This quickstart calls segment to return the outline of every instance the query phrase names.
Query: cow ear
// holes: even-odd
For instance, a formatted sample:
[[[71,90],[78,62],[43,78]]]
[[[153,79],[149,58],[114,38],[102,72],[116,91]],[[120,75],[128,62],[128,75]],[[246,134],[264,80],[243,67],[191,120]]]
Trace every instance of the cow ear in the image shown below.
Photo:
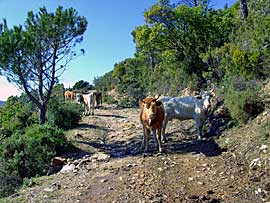
[[[139,99],[139,104],[140,108],[143,108],[144,107],[144,103],[145,103],[143,100]]]
[[[159,94],[160,95],[155,95],[155,99],[158,100],[159,99],[161,95]]]

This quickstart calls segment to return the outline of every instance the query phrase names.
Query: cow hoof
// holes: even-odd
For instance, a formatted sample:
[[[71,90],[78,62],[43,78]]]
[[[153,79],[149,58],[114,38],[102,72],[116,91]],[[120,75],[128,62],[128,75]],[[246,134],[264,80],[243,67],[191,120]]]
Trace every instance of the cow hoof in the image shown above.
[[[163,154],[163,152],[159,152],[155,155],[158,156],[162,156]]]
[[[144,151],[142,155],[143,157],[144,158],[150,155],[151,154],[147,151],[145,151],[145,153]]]

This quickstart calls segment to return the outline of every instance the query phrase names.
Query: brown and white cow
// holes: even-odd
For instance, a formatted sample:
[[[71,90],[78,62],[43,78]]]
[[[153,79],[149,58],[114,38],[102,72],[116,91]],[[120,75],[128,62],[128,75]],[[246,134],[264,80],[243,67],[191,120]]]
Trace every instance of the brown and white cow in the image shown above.
[[[144,99],[139,101],[139,104],[141,109],[140,116],[140,120],[143,126],[143,140],[142,147],[145,153],[146,152],[148,151],[149,144],[149,140],[151,137],[151,132],[154,132],[153,133],[156,138],[158,149],[158,150],[161,154],[162,150],[161,134],[163,119],[164,121],[164,109],[162,101],[158,100],[158,97],[147,97]],[[157,130],[157,135],[156,133]]]
[[[83,104],[85,111],[84,110],[84,115],[94,115],[95,104],[96,100],[96,96],[95,92],[92,92],[87,94],[83,94],[77,93],[76,96],[77,103],[78,101],[79,103]]]
[[[67,90],[67,92],[66,90],[64,94],[65,100],[65,101],[70,100],[74,100],[75,98],[75,93],[71,91]]]

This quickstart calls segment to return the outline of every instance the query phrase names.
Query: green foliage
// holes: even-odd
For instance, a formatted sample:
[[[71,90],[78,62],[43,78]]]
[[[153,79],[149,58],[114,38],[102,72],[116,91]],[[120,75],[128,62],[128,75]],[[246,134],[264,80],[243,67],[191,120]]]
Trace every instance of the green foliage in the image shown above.
[[[107,94],[103,94],[103,101],[108,104],[114,104],[118,102],[116,100],[115,101],[113,97]]]
[[[2,159],[0,157],[0,198],[2,197],[6,197],[14,193],[17,188],[21,185],[22,181],[19,177],[13,174],[8,174],[6,170],[4,168],[4,163]]]
[[[18,130],[23,131],[26,127],[36,123],[38,123],[38,118],[37,113],[31,108],[33,107],[31,103],[25,103],[21,102],[20,98],[16,97],[9,97],[7,101],[5,102],[4,106],[0,108],[0,115],[1,133],[4,137],[9,136],[14,133]]]
[[[115,88],[118,92],[127,96],[129,102],[134,101],[149,94],[164,94],[174,96],[178,96],[180,91],[185,88],[196,89],[201,88],[204,83],[210,78],[214,68],[218,68],[219,64],[213,68],[211,62],[213,57],[212,51],[230,41],[229,37],[237,21],[233,19],[239,14],[236,6],[231,8],[222,10],[207,10],[207,4],[202,2],[202,7],[190,7],[182,5],[171,5],[169,0],[162,0],[155,4],[148,10],[144,12],[145,24],[135,28],[132,33],[136,47],[135,57],[123,60],[115,65],[112,74],[100,78],[99,88],[110,90]],[[108,81],[111,81],[112,86],[110,87]],[[207,57],[205,53],[208,53]],[[223,75],[219,77],[223,78]]]
[[[254,81],[247,81],[242,78],[238,77],[231,77],[233,78],[229,78],[225,81],[224,88],[224,103],[225,105],[228,109],[233,119],[234,119],[240,123],[245,123],[251,118],[253,118],[259,114],[263,109],[263,107],[258,95],[259,85]]]
[[[48,123],[51,125],[56,126],[60,128],[65,130],[73,128],[78,125],[79,122],[81,118],[81,114],[83,110],[81,106],[81,105],[78,104],[73,102],[67,102],[59,101],[59,100],[55,98],[50,100],[47,116]]]
[[[56,85],[53,89],[52,94],[52,98],[56,99],[61,102],[62,101],[64,101],[64,95],[65,89],[63,84],[60,84]]]
[[[19,177],[21,180],[26,177],[28,178],[33,177],[37,175],[42,175],[46,173],[50,162],[51,158],[57,154],[61,153],[68,149],[68,145],[65,137],[63,131],[54,127],[47,125],[34,125],[27,128],[25,134],[16,133],[9,137],[3,140],[0,149],[0,156],[2,160],[2,167],[6,174],[12,174],[16,177]]]
[[[86,91],[91,90],[95,89],[94,86],[89,84],[89,82],[83,80],[79,80],[81,81],[76,82],[72,89],[75,90],[79,90],[83,92],[88,92]]]
[[[0,74],[5,76],[9,81],[14,83],[24,91],[29,98],[36,106],[40,112],[39,121],[41,125],[45,122],[46,116],[47,105],[52,93],[52,89],[56,84],[65,69],[65,66],[78,55],[74,50],[74,47],[83,40],[82,36],[86,29],[87,23],[86,18],[78,15],[75,9],[71,8],[67,9],[63,9],[63,7],[59,6],[54,13],[49,13],[45,7],[39,9],[39,11],[36,15],[32,11],[28,12],[27,18],[23,26],[21,25],[8,28],[6,21],[0,25]],[[85,50],[81,50],[81,54],[83,54]]]
[[[268,119],[261,127],[260,132],[262,139],[265,143],[266,140],[269,140],[270,142],[269,137],[270,139],[270,120]]]
[[[111,90],[115,88],[116,84],[117,83],[115,78],[111,75],[113,75],[113,71],[111,71],[107,73],[100,77],[95,77],[93,81],[93,83],[96,89],[102,92],[106,92]]]

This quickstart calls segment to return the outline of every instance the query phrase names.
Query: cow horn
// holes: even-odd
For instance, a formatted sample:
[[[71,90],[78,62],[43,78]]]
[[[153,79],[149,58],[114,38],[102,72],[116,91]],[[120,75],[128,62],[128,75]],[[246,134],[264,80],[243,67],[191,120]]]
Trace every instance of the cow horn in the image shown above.
[[[161,95],[159,94],[155,96],[155,99],[158,100],[159,99]]]

